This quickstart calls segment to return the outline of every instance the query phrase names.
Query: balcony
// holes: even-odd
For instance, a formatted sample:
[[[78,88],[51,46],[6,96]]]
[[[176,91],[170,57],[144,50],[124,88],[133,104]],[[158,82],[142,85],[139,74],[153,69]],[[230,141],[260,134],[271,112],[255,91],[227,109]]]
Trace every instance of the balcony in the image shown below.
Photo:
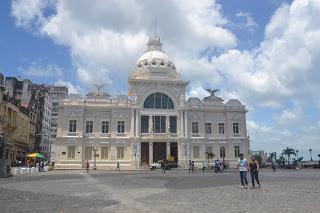
[[[76,132],[67,132],[67,136],[78,136],[78,133]]]
[[[146,138],[174,138],[178,137],[178,133],[141,133],[141,137]]]
[[[106,137],[110,137],[110,133],[100,133],[100,137],[105,138]]]

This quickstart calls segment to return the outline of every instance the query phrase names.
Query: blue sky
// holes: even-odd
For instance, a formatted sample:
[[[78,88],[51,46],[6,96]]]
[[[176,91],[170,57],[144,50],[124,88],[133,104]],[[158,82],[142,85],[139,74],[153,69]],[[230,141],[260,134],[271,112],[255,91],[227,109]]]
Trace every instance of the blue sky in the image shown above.
[[[92,1],[72,0],[68,1],[52,0],[17,0],[11,1],[5,0],[0,2],[0,70],[7,76],[20,76],[39,83],[58,83],[67,85],[72,92],[85,93],[92,89],[92,83],[108,83],[106,90],[112,94],[127,93],[127,79],[136,61],[145,49],[148,36],[152,34],[152,28],[154,17],[158,19],[158,30],[167,53],[175,63],[183,78],[187,80],[192,79],[187,92],[188,96],[206,97],[205,87],[222,89],[218,94],[225,99],[239,98],[250,111],[247,115],[248,131],[252,140],[252,148],[278,152],[287,146],[300,150],[303,155],[308,159],[308,149],[313,148],[315,154],[320,152],[320,118],[319,113],[320,103],[319,86],[320,75],[316,68],[320,66],[320,3],[316,0],[269,0],[259,1],[255,0],[153,1]]]

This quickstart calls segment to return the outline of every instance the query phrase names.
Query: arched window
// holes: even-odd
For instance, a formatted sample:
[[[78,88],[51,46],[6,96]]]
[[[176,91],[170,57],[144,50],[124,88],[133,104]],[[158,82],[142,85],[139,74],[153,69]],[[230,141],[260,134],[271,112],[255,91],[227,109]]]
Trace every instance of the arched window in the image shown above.
[[[146,99],[144,103],[144,108],[148,108],[165,109],[174,109],[174,105],[173,102],[169,96],[165,94],[161,93],[154,93],[150,95],[146,98]]]
[[[221,147],[220,150],[220,156],[221,158],[225,158],[226,154],[225,156],[225,147]]]

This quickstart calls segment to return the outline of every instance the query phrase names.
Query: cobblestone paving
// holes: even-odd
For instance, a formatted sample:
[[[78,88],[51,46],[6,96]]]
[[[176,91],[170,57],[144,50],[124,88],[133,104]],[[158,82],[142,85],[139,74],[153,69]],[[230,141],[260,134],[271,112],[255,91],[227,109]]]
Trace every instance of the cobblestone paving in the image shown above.
[[[216,174],[212,172],[201,172],[190,174],[183,170],[176,170],[168,171],[165,175],[161,175],[159,171],[118,172],[108,171],[96,171],[87,173],[83,171],[58,171],[20,176],[6,179],[0,179],[0,213],[13,212],[121,212],[216,212],[220,213],[273,212],[316,213],[320,212],[320,170],[307,169],[298,171],[280,170],[274,173],[269,170],[264,170],[259,173],[262,184],[262,189],[249,189],[241,190],[239,184],[239,177],[233,171],[222,174]]]

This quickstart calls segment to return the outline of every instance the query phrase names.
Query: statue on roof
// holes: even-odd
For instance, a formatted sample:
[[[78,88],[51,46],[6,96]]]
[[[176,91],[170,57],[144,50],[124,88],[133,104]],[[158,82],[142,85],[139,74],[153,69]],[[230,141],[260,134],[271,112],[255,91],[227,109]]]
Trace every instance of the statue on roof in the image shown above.
[[[215,96],[215,93],[221,90],[215,89],[206,89],[206,92],[207,90],[210,94],[210,96]]]

